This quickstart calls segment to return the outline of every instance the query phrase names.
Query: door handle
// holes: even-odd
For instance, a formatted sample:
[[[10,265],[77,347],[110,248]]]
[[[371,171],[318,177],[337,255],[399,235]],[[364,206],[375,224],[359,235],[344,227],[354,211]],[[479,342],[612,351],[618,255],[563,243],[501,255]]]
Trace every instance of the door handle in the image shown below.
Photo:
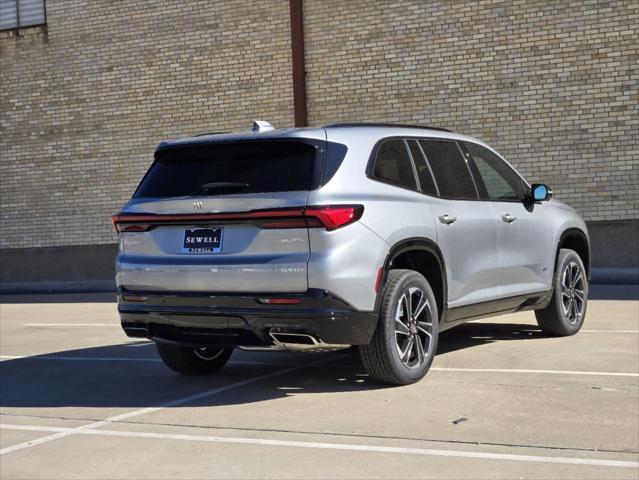
[[[454,216],[446,214],[439,216],[440,223],[447,224],[451,224],[453,223],[458,219]]]
[[[518,219],[514,216],[508,213],[501,216],[502,220],[507,223],[511,223]]]

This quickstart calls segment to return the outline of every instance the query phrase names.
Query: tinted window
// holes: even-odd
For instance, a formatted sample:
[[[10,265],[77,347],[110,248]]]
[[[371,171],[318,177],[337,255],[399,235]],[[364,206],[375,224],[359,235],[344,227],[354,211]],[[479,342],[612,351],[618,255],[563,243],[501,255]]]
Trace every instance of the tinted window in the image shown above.
[[[467,165],[456,143],[452,141],[440,140],[419,140],[420,144],[434,175],[440,196],[447,198],[466,199],[474,199],[478,198],[474,183]]]
[[[487,199],[498,201],[510,201],[514,200],[518,201],[524,199],[524,190],[522,182],[519,176],[499,157],[488,149],[475,144],[465,143],[466,148],[470,154],[478,170],[484,185]]]
[[[313,146],[298,142],[259,142],[251,141],[177,147],[159,151],[156,155],[156,159],[133,197],[166,197],[294,191],[311,189],[315,151]]]
[[[383,142],[379,148],[375,162],[374,171],[374,176],[379,179],[411,189],[416,189],[416,182],[411,162],[402,139],[394,139]]]
[[[428,165],[416,140],[409,140],[408,143],[409,147],[417,172],[422,192],[428,195],[437,196],[437,192],[432,174]]]

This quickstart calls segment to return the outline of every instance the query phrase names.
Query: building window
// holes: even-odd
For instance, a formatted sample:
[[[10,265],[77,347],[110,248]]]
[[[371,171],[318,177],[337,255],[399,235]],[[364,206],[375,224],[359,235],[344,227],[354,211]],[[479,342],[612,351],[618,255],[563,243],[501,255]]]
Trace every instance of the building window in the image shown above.
[[[45,0],[0,0],[0,30],[9,30],[42,25],[46,25],[46,19]]]

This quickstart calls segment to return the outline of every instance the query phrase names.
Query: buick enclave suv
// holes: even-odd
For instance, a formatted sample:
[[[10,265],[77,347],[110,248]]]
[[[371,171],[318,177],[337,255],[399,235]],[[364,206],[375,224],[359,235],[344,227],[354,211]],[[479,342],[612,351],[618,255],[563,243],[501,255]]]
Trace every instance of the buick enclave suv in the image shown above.
[[[122,326],[128,336],[154,339],[161,358],[171,369],[184,374],[217,372],[228,360],[233,349],[319,351],[359,346],[362,361],[373,381],[404,385],[422,379],[433,361],[440,332],[471,319],[533,309],[539,325],[547,335],[574,335],[582,326],[586,310],[590,263],[589,240],[585,224],[575,211],[554,198],[545,184],[529,184],[495,150],[479,140],[438,128],[376,124],[336,124],[318,128],[274,130],[267,122],[255,122],[252,131],[233,134],[211,134],[159,143],[154,161],[130,200],[112,220],[120,236],[117,263],[118,303]]]

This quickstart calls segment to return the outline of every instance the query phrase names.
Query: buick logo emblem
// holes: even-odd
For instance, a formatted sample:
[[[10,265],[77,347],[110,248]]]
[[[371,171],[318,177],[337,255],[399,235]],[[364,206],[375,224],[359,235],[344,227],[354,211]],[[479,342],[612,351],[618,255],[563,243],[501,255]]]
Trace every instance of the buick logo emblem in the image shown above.
[[[203,211],[203,202],[201,201],[194,201],[193,203],[193,207],[196,212],[200,212]]]

